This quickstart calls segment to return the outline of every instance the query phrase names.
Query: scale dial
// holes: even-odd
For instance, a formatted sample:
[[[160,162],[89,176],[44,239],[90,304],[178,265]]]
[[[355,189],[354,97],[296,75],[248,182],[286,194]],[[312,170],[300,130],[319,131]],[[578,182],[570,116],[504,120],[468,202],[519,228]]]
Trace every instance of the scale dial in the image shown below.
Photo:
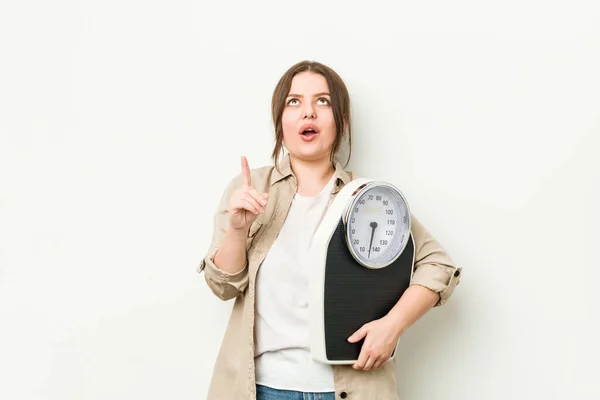
[[[401,192],[391,184],[378,182],[369,182],[354,197],[346,213],[346,230],[345,234],[349,250],[358,263],[370,269],[379,269],[388,266],[398,258],[405,248],[410,238],[411,221],[410,212],[407,201]]]

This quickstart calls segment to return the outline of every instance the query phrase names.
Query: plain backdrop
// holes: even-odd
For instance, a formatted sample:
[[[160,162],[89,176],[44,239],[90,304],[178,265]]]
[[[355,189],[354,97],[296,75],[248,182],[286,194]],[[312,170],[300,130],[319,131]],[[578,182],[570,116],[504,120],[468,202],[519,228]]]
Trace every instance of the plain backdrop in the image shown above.
[[[348,1],[300,1],[208,2],[183,0],[55,1],[1,0],[0,5],[0,400],[204,399],[232,303],[215,298],[195,268],[210,244],[213,213],[227,181],[240,172],[240,155],[247,155],[251,168],[268,164],[273,141],[269,98],[278,79],[290,65],[304,59],[318,60],[334,68],[346,81],[352,97],[354,145],[350,168],[362,176],[391,181],[404,191],[414,212],[463,269],[462,281],[448,304],[427,314],[402,336],[398,360],[399,392],[403,400],[600,399],[599,261],[600,187],[600,3],[593,0],[416,1],[386,2]]]

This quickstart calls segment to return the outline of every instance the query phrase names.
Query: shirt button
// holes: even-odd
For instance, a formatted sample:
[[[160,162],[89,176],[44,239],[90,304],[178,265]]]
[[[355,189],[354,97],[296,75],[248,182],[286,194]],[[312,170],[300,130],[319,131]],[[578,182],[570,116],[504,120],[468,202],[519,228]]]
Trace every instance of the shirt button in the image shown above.
[[[343,399],[347,398],[347,393],[344,391],[343,390],[340,394],[340,397]]]
[[[454,274],[454,277],[458,277],[460,275],[460,271],[458,270],[456,270]]]

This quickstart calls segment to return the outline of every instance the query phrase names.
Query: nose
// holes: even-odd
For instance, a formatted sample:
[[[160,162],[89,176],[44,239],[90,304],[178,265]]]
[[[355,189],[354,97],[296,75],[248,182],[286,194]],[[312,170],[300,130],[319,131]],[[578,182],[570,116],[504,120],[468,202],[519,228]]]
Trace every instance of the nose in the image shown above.
[[[307,119],[308,118],[313,119],[317,116],[316,115],[312,106],[312,104],[308,103],[306,103],[306,104],[303,111],[303,119]]]

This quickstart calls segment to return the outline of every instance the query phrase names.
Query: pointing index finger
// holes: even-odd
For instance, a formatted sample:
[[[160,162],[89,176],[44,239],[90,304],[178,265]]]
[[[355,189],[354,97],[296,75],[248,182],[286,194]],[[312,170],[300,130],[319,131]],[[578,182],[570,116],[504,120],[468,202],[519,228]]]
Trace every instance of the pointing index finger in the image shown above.
[[[241,163],[243,180],[244,184],[248,186],[251,186],[251,180],[250,169],[248,163],[248,162],[245,156],[241,156]]]

